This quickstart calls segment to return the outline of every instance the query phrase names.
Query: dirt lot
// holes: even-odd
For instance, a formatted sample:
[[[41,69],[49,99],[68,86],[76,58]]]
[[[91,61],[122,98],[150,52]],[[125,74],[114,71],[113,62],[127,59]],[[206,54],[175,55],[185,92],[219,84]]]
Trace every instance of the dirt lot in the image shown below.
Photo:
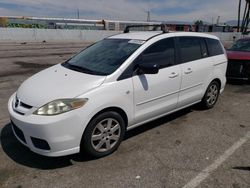
[[[73,187],[144,187],[156,188],[161,187],[171,188],[176,187],[230,187],[235,188],[250,187],[250,85],[242,84],[228,84],[224,93],[220,97],[216,107],[207,111],[200,110],[195,106],[144,125],[131,131],[127,132],[125,139],[117,151],[110,156],[97,160],[93,160],[78,154],[64,157],[52,158],[43,157],[33,153],[19,143],[12,134],[7,109],[7,102],[9,97],[23,81],[33,74],[53,64],[59,63],[65,60],[85,46],[87,44],[64,43],[58,44],[54,43],[34,44],[20,44],[0,43],[0,157],[0,187]]]

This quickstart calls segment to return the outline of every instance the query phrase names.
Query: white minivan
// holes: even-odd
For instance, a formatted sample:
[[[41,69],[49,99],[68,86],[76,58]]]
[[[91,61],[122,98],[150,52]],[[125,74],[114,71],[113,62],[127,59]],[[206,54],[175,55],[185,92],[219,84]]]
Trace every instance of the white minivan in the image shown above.
[[[126,32],[106,38],[90,46],[63,63],[55,65],[36,74],[25,81],[9,99],[8,106],[13,132],[17,139],[36,153],[47,156],[61,156],[76,153],[81,151],[94,157],[102,157],[115,151],[123,139],[125,131],[194,104],[199,103],[206,108],[212,108],[215,104],[219,95],[224,89],[226,82],[227,59],[224,48],[217,37],[206,34],[190,32],[171,32],[157,31],[129,32],[127,28]]]

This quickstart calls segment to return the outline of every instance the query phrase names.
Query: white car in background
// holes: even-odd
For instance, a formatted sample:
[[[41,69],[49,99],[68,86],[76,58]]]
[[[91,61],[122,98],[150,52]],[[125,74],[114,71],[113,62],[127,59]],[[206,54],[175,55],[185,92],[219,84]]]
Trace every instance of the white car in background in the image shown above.
[[[82,151],[95,157],[101,157],[109,154],[116,150],[121,142],[126,131],[163,116],[200,102],[206,108],[212,108],[215,104],[220,93],[224,90],[226,79],[227,60],[224,49],[217,37],[207,34],[187,32],[167,32],[157,31],[131,32],[127,29],[125,33],[106,38],[90,46],[62,64],[58,64],[40,72],[26,80],[10,98],[8,105],[13,131],[18,140],[36,153],[47,156],[61,156],[76,153]]]

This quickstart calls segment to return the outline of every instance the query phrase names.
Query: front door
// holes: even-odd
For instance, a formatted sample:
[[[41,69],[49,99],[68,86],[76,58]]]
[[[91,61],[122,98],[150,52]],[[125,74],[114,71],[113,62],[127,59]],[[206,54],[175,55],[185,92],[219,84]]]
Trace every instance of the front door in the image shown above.
[[[148,63],[155,64],[159,65],[160,69],[157,74],[147,74],[135,75],[133,76],[134,94],[135,124],[155,117],[166,113],[175,109],[177,105],[178,97],[181,81],[181,74],[180,65],[177,65],[175,60],[176,58],[175,51],[174,38],[167,38],[159,41],[152,45],[144,51],[138,59],[138,64]]]

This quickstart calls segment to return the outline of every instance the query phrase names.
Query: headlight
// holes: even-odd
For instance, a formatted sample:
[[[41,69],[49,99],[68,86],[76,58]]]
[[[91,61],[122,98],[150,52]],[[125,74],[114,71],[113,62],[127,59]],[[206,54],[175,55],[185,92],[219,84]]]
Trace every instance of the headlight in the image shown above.
[[[50,102],[36,110],[33,114],[40,115],[49,116],[56,115],[70,111],[81,107],[86,103],[88,99],[79,99],[75,98],[77,99],[60,99]]]

